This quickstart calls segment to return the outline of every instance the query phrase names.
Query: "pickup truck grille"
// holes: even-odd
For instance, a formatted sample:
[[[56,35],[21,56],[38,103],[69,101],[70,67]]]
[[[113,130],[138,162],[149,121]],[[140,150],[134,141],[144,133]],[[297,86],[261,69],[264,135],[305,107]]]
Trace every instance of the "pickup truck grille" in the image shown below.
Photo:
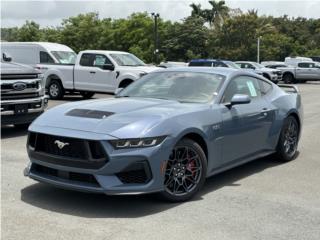
[[[96,169],[100,168],[108,161],[108,157],[99,141],[95,141],[73,138],[57,136],[45,134],[30,132],[29,137],[28,144],[33,152],[41,154],[39,159],[40,161],[52,163],[58,165],[82,168]]]
[[[4,80],[14,80],[31,79],[36,79],[38,78],[38,74],[1,74],[1,79]]]
[[[1,100],[17,100],[29,98],[35,98],[39,97],[39,93],[38,92],[34,92],[32,93],[8,93],[10,94],[1,93]]]

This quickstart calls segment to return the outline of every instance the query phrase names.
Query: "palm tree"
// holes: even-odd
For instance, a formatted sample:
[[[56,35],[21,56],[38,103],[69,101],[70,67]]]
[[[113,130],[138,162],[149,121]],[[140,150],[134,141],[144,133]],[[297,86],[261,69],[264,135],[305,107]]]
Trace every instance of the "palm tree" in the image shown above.
[[[191,5],[190,3],[190,7],[192,8],[191,16],[198,16],[203,17],[203,10],[201,8],[201,4],[196,4],[192,3]]]
[[[205,10],[205,18],[208,23],[209,21],[209,25],[211,26],[215,25],[215,27],[221,26],[221,25],[226,16],[227,18],[229,11],[229,7],[226,6],[224,0],[220,1],[211,0],[209,2],[211,6],[211,9]]]

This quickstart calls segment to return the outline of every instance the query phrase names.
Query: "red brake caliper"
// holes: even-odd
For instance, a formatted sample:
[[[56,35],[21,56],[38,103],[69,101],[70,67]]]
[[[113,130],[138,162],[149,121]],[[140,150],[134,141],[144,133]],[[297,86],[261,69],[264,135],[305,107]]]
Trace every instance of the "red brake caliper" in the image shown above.
[[[192,170],[195,166],[195,160],[190,160],[190,156],[188,154],[188,157],[187,170],[191,172],[193,177],[195,176],[196,172],[197,171]]]

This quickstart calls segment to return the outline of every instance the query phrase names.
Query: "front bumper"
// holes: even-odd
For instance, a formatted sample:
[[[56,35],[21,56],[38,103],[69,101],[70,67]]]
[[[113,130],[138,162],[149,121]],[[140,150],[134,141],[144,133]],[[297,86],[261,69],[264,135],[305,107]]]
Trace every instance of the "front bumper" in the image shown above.
[[[274,82],[278,82],[282,80],[282,73],[278,73],[280,74],[270,74],[270,80]]]
[[[47,156],[38,154],[27,145],[30,162],[24,171],[24,175],[38,181],[50,184],[61,188],[79,191],[100,193],[104,193],[110,195],[139,194],[163,191],[164,172],[166,161],[169,157],[172,148],[170,148],[172,139],[168,138],[158,146],[145,148],[116,150],[109,144],[107,136],[103,135],[100,141],[107,156],[107,161],[103,166],[97,169],[93,169],[82,167],[78,167],[74,165],[69,166],[56,163],[62,161],[68,161],[68,159],[63,159],[59,157],[58,161],[48,161]],[[64,136],[72,136],[65,133]]]
[[[1,125],[14,124],[19,124],[30,123],[36,118],[43,113],[46,108],[48,104],[48,96],[41,96],[43,97],[27,99],[11,100],[7,100],[1,101]],[[18,105],[27,105],[28,109],[27,113],[19,114],[16,113],[14,109]]]

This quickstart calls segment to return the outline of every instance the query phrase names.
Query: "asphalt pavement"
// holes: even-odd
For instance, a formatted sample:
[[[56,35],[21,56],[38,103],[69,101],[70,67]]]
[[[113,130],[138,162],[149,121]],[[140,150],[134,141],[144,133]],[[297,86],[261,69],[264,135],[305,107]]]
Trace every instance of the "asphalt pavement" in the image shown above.
[[[263,158],[228,171],[208,179],[203,189],[192,201],[176,204],[162,202],[151,195],[129,196],[111,196],[83,193],[63,190],[39,183],[23,176],[23,169],[29,163],[25,147],[27,137],[25,131],[10,127],[2,128],[1,145],[1,171],[2,175],[1,204],[2,239],[11,240],[27,239],[38,240],[71,239],[75,240],[150,239],[184,239],[249,240],[253,239],[314,240],[320,239],[320,82],[298,84],[304,106],[304,126],[297,159],[289,163],[281,164],[271,157]],[[61,101],[50,101],[50,107],[67,102],[81,100],[80,96],[70,96]],[[97,95],[98,98],[111,97],[107,95]]]

